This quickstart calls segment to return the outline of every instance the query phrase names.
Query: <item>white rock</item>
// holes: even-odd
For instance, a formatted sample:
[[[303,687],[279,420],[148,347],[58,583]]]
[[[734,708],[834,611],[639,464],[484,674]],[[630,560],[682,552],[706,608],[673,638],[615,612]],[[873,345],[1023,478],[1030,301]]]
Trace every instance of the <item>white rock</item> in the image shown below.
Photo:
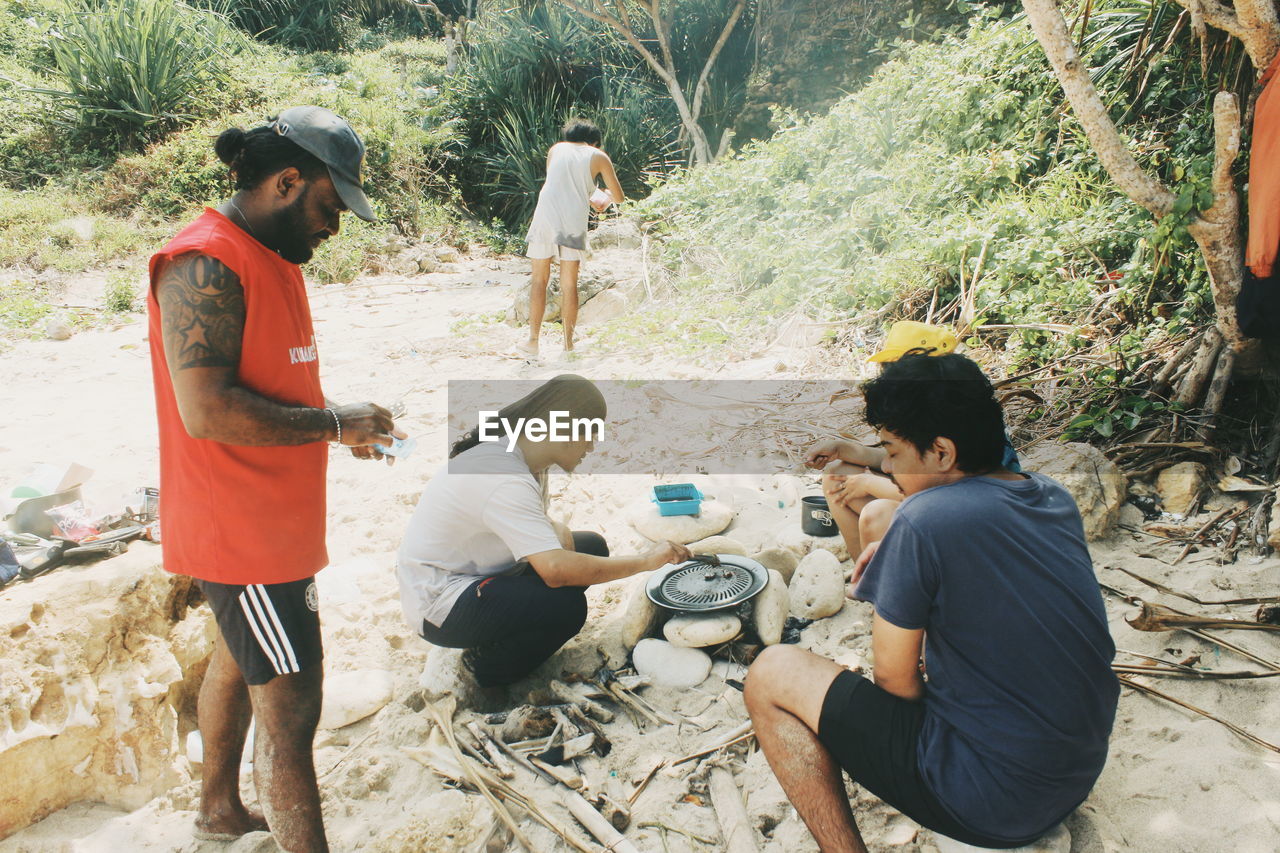
[[[774,547],[787,551],[793,554],[798,560],[806,555],[812,550],[815,538],[803,533],[797,521],[788,521],[785,525],[778,529],[774,535]]]
[[[69,339],[72,335],[72,331],[70,326],[64,319],[59,316],[51,316],[45,319],[44,329],[47,337],[52,340],[61,341]]]
[[[781,641],[784,625],[790,609],[790,598],[787,584],[783,576],[779,571],[770,569],[769,580],[764,589],[752,600],[754,628],[765,646],[776,644]]]
[[[836,557],[838,561],[844,561],[850,559],[848,548],[843,536],[835,535],[836,536],[818,537],[812,537],[814,541],[812,550],[824,549],[830,552]]]
[[[1184,516],[1190,513],[1205,486],[1206,468],[1201,462],[1182,462],[1161,470],[1156,481],[1156,488],[1164,511]]]
[[[626,314],[630,307],[627,297],[613,287],[601,292],[582,306],[578,316],[578,323],[583,326],[589,326],[602,324]]]
[[[735,515],[735,509],[719,501],[711,500],[702,502],[700,514],[696,515],[673,516],[661,517],[656,507],[651,504],[642,508],[633,515],[631,523],[640,534],[651,541],[659,542],[668,540],[683,544],[699,541],[719,533],[728,527]]]
[[[830,551],[819,549],[812,552],[800,561],[789,587],[791,613],[802,618],[813,619],[826,618],[840,611],[844,604],[844,571],[839,560]]]
[[[689,550],[696,555],[720,554],[746,556],[746,549],[735,540],[727,536],[717,535],[689,544]]]
[[[773,546],[790,552],[799,558],[804,556],[816,549],[827,550],[835,554],[839,560],[849,559],[848,548],[841,534],[819,537],[806,534],[801,530],[798,521],[789,522],[776,532]]]
[[[698,649],[676,647],[663,639],[647,638],[638,643],[633,653],[633,662],[638,673],[648,678],[654,685],[673,688],[686,688],[696,686],[706,679],[710,672],[712,661],[708,654]]]
[[[459,262],[459,254],[456,248],[449,246],[442,246],[434,248],[434,257],[441,263],[453,264]]]
[[[628,600],[620,619],[619,632],[622,643],[629,650],[633,648],[642,640],[654,632],[660,614],[659,610],[648,597],[645,590],[647,579],[651,573],[645,573],[636,577],[631,585]]]
[[[1124,474],[1096,448],[1082,443],[1042,443],[1022,460],[1022,470],[1045,474],[1064,486],[1074,499],[1081,513],[1086,537],[1090,542],[1106,537],[1117,521],[1121,505],[1127,493],[1128,484]]]
[[[778,572],[782,577],[783,581],[789,583],[799,562],[799,557],[791,551],[780,548],[768,548],[751,556],[751,558],[760,563],[766,568]]]
[[[185,750],[188,761],[192,764],[203,764],[203,745],[201,736],[199,730],[193,730],[188,735],[186,739]]]
[[[711,613],[709,614],[680,614],[669,619],[663,627],[663,633],[667,640],[673,645],[685,648],[701,648],[718,645],[729,641],[738,636],[741,631],[741,619],[732,613]]]
[[[384,670],[343,672],[326,677],[321,714],[318,729],[323,730],[338,729],[367,718],[378,711],[391,701],[393,690],[393,680],[390,672]]]

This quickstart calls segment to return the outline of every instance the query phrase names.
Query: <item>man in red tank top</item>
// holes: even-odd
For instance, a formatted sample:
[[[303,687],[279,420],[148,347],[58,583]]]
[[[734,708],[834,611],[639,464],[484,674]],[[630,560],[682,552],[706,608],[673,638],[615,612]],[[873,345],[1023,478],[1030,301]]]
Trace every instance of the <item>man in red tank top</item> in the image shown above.
[[[389,445],[396,431],[389,411],[371,403],[339,405],[327,401],[321,390],[312,320],[300,269],[321,242],[338,232],[342,211],[374,219],[358,177],[365,147],[345,120],[320,107],[294,107],[254,130],[227,129],[214,147],[234,178],[236,193],[217,209],[208,209],[152,258],[148,311],[160,440],[163,547],[166,570],[194,577],[214,610],[220,634],[200,691],[198,713],[205,759],[196,837],[226,841],[268,826],[284,851],[327,851],[312,753],[322,694],[322,651],[314,574],[328,562],[325,546],[325,482],[329,440],[345,445],[359,458],[382,458],[373,444]],[[239,796],[238,771],[250,717],[257,718],[254,772],[266,819],[247,811]]]

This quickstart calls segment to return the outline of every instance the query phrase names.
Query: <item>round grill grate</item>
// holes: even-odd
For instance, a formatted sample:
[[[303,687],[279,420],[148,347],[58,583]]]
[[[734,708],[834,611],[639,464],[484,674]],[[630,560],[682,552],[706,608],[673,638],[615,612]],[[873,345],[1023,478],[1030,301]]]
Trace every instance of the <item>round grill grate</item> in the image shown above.
[[[757,594],[767,584],[767,573],[763,566],[754,560],[734,555],[717,555],[721,564],[717,565],[701,560],[693,560],[654,573],[649,579],[646,586],[647,595],[655,604],[676,611],[691,612],[712,610],[735,606]]]

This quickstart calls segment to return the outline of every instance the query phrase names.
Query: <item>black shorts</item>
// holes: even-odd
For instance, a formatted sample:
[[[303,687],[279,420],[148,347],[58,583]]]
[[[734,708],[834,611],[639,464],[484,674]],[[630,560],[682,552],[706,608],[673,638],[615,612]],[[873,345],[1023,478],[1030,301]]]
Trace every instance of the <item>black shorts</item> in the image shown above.
[[[223,639],[236,662],[246,683],[252,685],[265,684],[278,675],[296,673],[320,664],[323,658],[316,586],[312,576],[297,581],[275,584],[231,585],[201,580],[195,581],[210,603]]]
[[[965,828],[941,805],[929,789],[918,769],[917,748],[924,717],[924,703],[908,701],[892,695],[865,678],[846,670],[832,682],[823,703],[817,736],[837,763],[860,785],[922,826],[958,841],[984,848],[1007,849],[1022,846],[1036,839],[1028,839],[1013,843],[984,836]]]

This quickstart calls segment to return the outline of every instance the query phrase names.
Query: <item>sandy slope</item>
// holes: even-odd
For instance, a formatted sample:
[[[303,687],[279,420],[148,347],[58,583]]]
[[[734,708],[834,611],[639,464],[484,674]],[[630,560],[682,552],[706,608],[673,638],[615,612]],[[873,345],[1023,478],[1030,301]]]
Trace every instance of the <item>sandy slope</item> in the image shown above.
[[[331,468],[329,545],[333,566],[320,576],[328,675],[384,669],[394,675],[394,698],[380,713],[363,722],[319,736],[317,752],[327,821],[334,850],[472,850],[494,820],[481,798],[447,788],[407,751],[424,743],[430,718],[406,705],[428,660],[428,647],[402,623],[393,571],[394,549],[424,480],[444,456],[445,384],[449,378],[539,378],[570,370],[595,378],[698,376],[699,363],[594,356],[588,328],[579,361],[529,364],[508,354],[520,333],[502,324],[466,323],[461,333],[450,332],[457,321],[504,311],[523,270],[519,262],[465,259],[460,272],[406,279],[372,279],[315,292],[313,303],[327,395],[338,400],[405,401],[409,414],[403,423],[421,440],[418,455],[390,469],[334,453]],[[1125,690],[1107,768],[1092,796],[1070,821],[1075,850],[1268,851],[1280,848],[1280,757],[1243,741],[1217,724]],[[17,477],[34,461],[76,460],[98,470],[87,493],[106,502],[156,478],[155,439],[144,323],[136,322],[113,330],[85,332],[66,342],[25,342],[0,356],[0,410],[7,412],[0,442],[0,472]],[[0,843],[0,851],[195,851],[276,849],[267,836],[250,836],[231,846],[193,842],[190,832],[197,787],[191,781],[129,815],[91,804],[75,805]],[[584,774],[600,786],[613,774],[625,789],[661,759],[690,751],[746,719],[740,693],[714,676],[697,689],[679,692],[650,688],[648,698],[681,718],[680,726],[643,730],[623,714],[608,729],[615,748],[607,759],[585,761]],[[1094,549],[1100,580],[1137,593],[1138,584],[1105,566],[1118,564],[1206,597],[1275,593],[1276,560],[1225,567],[1192,559],[1174,568],[1136,554],[1150,545],[1127,534]],[[718,850],[655,824],[713,839],[720,837],[704,786],[690,763],[677,774],[661,773],[636,802],[630,837],[642,850]],[[639,477],[559,477],[553,482],[553,510],[575,527],[602,530],[617,551],[643,544],[625,520],[651,483]],[[732,760],[763,850],[792,853],[816,849],[756,750],[742,750]],[[735,502],[741,515],[728,534],[757,547],[795,522],[794,496],[775,478],[706,478],[704,489]],[[1226,683],[1165,682],[1161,688],[1225,716],[1266,739],[1280,741],[1275,681]],[[598,663],[597,645],[608,645],[627,583],[592,588],[588,630],[543,670],[588,672]],[[851,602],[842,612],[805,630],[801,645],[852,663],[869,655],[869,608]],[[930,850],[929,835],[864,793],[855,794],[860,821],[872,849]],[[1122,621],[1126,604],[1108,600],[1117,646],[1153,654],[1201,652],[1205,661],[1227,669],[1244,666],[1185,635],[1136,633]],[[723,369],[719,376],[772,377],[775,360],[759,359]],[[1280,651],[1269,636],[1244,636],[1239,642],[1274,660]],[[538,850],[560,849],[547,831],[529,825]]]

